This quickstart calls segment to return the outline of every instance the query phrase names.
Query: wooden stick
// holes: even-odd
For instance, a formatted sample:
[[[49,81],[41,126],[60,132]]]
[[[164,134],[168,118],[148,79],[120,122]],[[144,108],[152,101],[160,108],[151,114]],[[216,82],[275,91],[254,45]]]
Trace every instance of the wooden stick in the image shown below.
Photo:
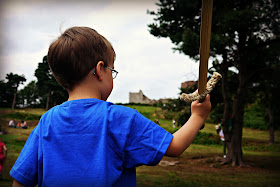
[[[202,8],[200,36],[200,61],[199,72],[198,89],[198,93],[201,94],[206,90],[207,80],[208,66],[209,52],[210,48],[211,30],[212,18],[213,0],[202,0]]]

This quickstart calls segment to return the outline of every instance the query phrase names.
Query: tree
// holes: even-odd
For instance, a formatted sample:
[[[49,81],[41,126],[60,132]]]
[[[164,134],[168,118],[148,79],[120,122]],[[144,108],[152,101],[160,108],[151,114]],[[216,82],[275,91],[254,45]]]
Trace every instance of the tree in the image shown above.
[[[20,101],[19,101],[22,105],[24,107],[30,107],[37,106],[39,104],[38,100],[39,94],[38,96],[38,91],[36,83],[36,81],[32,81],[28,84],[22,89],[21,89],[18,94],[20,96],[18,97]]]
[[[8,79],[7,86],[11,88],[12,88],[14,96],[13,95],[12,110],[14,110],[15,105],[16,101],[16,97],[18,88],[20,84],[23,84],[26,80],[24,76],[25,75],[21,76],[20,76],[16,74],[11,73],[6,75],[6,79]]]
[[[51,72],[48,65],[47,60],[47,56],[44,56],[42,62],[40,62],[38,63],[38,67],[35,71],[35,77],[36,75],[38,82],[37,80],[37,85],[39,93],[42,99],[47,93],[47,99],[46,103],[45,108],[47,111],[49,108],[49,100],[52,88],[51,86],[52,84],[50,83],[52,78]]]
[[[254,89],[259,95],[259,98],[258,103],[264,107],[265,107],[267,114],[268,118],[267,118],[269,126],[270,141],[269,139],[270,145],[274,144],[274,132],[275,128],[279,127],[280,119],[279,115],[280,111],[279,105],[280,105],[279,97],[280,85],[280,81],[275,81],[277,80],[280,73],[280,71],[279,58],[274,65],[274,67],[266,69],[266,71],[257,77],[258,83],[255,84]]]
[[[45,104],[46,102],[45,109],[47,110],[49,109],[51,105],[52,102],[52,106],[59,104],[66,100],[67,100],[68,93],[59,85],[53,76],[51,71],[48,65],[47,58],[47,56],[43,56],[43,61],[38,63],[38,67],[35,71],[35,76],[36,76],[38,80],[37,82],[38,92],[41,97],[41,103],[45,97]],[[53,96],[52,98],[50,97]]]
[[[254,0],[244,1],[240,0],[234,1],[227,1],[215,0],[213,9],[212,28],[210,55],[216,59],[216,68],[219,68],[223,77],[222,82],[223,97],[224,101],[223,127],[229,152],[225,163],[231,162],[234,166],[238,165],[242,166],[246,165],[243,159],[243,155],[241,146],[244,110],[245,105],[247,101],[247,91],[250,85],[254,82],[253,79],[256,75],[260,74],[263,70],[272,66],[271,60],[279,58],[279,53],[274,53],[272,57],[262,56],[262,50],[268,51],[272,51],[272,45],[279,46],[279,36],[280,29],[279,18],[280,12],[279,2],[275,0]],[[168,37],[177,47],[173,49],[179,51],[197,60],[199,57],[199,43],[201,8],[201,1],[179,0],[161,0],[156,4],[160,7],[157,12],[148,12],[152,15],[156,16],[155,23],[149,24],[150,33],[157,37]],[[238,83],[236,91],[232,100],[230,96],[230,91],[228,86],[228,68],[234,66],[237,70],[237,75]],[[231,112],[232,107],[232,124],[231,129],[227,126]],[[223,57],[221,61],[219,57]]]
[[[0,106],[3,107],[7,107],[9,106],[8,95],[7,88],[6,84],[4,80],[0,80]]]

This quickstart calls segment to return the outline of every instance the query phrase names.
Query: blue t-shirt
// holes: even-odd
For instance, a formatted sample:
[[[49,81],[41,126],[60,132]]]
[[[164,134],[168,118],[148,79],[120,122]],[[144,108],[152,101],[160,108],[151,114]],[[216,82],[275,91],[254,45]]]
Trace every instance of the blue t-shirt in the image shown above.
[[[127,107],[117,105],[96,99],[82,99],[80,100],[68,101],[51,109],[42,116],[38,125],[31,133],[10,173],[12,177],[21,183],[27,186],[35,186],[38,182],[38,186],[126,186],[136,186],[136,174],[135,167],[142,165],[155,165],[161,160],[167,149],[173,137],[172,135],[136,111]]]

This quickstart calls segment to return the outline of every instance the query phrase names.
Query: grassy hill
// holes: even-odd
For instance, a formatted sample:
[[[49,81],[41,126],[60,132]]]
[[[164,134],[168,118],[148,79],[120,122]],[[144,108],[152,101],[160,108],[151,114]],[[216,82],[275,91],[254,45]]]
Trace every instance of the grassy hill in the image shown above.
[[[222,158],[222,146],[221,142],[216,134],[215,127],[216,124],[206,123],[205,128],[201,131],[199,136],[194,140],[199,144],[192,144],[179,158],[174,158],[164,157],[159,165],[155,166],[141,166],[137,168],[137,186],[228,186],[279,186],[280,182],[280,132],[276,130],[275,137],[276,142],[273,146],[269,145],[269,133],[266,131],[256,130],[248,128],[243,128],[243,137],[242,144],[244,157],[245,161],[249,163],[252,167],[240,168],[233,167],[230,165],[220,165]],[[0,123],[2,131],[6,130],[7,134],[0,135],[0,137],[6,145],[8,149],[8,157],[5,164],[2,176],[0,180],[0,186],[11,186],[13,179],[9,176],[9,171],[13,165],[30,133],[38,123],[37,117],[42,115],[45,111],[42,109],[32,109],[16,110],[14,113],[7,109],[0,109]],[[155,113],[156,107],[129,105],[128,107],[134,108],[154,122],[156,118]],[[11,114],[16,123],[20,122],[22,117],[26,117],[29,128],[25,129],[8,128],[8,123],[11,118]],[[173,129],[171,120],[166,120],[162,118],[158,118],[162,127],[170,132],[175,132],[178,128]],[[206,144],[199,143],[202,138]]]

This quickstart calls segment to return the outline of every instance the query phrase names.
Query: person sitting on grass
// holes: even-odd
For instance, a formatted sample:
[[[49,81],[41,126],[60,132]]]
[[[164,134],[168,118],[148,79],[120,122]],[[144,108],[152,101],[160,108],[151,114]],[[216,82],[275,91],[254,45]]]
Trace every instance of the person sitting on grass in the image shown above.
[[[26,121],[22,121],[21,124],[22,129],[27,129],[27,125]]]
[[[20,128],[21,127],[21,123],[17,123],[17,124],[16,128]]]
[[[14,120],[10,120],[9,124],[9,128],[16,128],[16,126],[14,122]]]
[[[161,127],[145,117],[135,110],[127,107],[112,104],[106,101],[113,89],[113,80],[117,75],[114,65],[115,52],[109,41],[93,29],[86,27],[72,27],[67,30],[56,40],[50,45],[48,53],[48,62],[51,70],[58,83],[68,91],[69,95],[68,101],[54,107],[42,116],[39,123],[31,133],[10,173],[14,179],[13,186],[63,186],[136,186],[136,167],[142,165],[157,165],[164,155],[174,157],[180,156],[191,143],[207,117],[211,109],[210,96],[208,95],[203,103],[196,101],[191,104],[192,115],[183,127],[172,135]]]

